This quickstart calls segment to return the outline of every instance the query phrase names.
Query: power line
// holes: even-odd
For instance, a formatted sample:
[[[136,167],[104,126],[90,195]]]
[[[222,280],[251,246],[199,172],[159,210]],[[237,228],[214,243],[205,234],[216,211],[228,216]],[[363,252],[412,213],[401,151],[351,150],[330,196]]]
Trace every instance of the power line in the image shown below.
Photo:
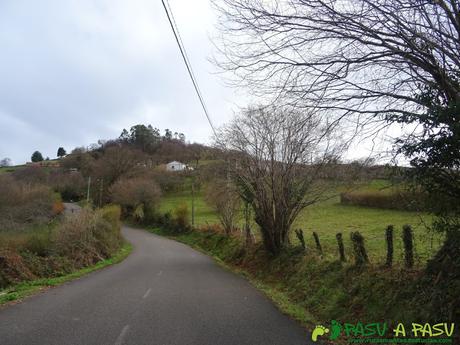
[[[161,0],[164,9],[174,35],[176,42],[178,46],[183,59],[197,95],[200,101],[202,108],[215,136],[217,137],[217,133],[212,122],[205,103],[199,88],[186,52],[185,46],[183,44],[175,21],[173,15],[172,10],[168,2],[169,12],[164,0]]]

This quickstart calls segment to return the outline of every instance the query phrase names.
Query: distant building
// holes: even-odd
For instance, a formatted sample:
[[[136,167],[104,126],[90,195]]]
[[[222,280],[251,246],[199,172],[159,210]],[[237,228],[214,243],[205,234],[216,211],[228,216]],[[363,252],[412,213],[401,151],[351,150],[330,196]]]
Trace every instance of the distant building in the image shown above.
[[[166,164],[166,170],[169,171],[181,171],[190,170],[190,168],[185,164],[177,161],[173,161],[171,162]]]

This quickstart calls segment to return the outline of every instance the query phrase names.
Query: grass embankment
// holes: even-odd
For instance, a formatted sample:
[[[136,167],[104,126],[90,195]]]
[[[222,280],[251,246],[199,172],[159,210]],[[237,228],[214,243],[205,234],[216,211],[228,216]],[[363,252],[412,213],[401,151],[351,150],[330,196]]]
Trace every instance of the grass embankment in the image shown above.
[[[0,233],[0,290],[0,303],[23,297],[42,287],[56,285],[97,269],[119,261],[129,253],[129,247],[124,243],[120,233],[120,208],[116,206],[107,206],[101,209],[95,210],[84,208],[80,212],[56,220],[51,224],[20,233],[14,232]]]
[[[299,216],[293,227],[304,229],[307,247],[315,249],[315,243],[312,234],[313,230],[318,233],[325,257],[332,259],[337,258],[337,250],[336,233],[341,232],[345,241],[346,251],[351,250],[350,233],[357,230],[364,236],[370,260],[375,263],[383,262],[385,256],[385,228],[391,224],[395,226],[395,262],[402,262],[403,258],[402,238],[402,226],[409,223],[414,231],[414,240],[416,264],[422,266],[437,251],[443,239],[435,234],[427,231],[426,224],[430,224],[431,218],[428,214],[423,213],[365,207],[341,204],[339,193],[335,193],[335,196],[325,201],[320,202],[305,209]],[[218,217],[212,208],[204,200],[202,192],[198,191],[195,198],[195,226],[218,223]],[[188,205],[189,210],[191,210],[192,199],[190,190],[167,194],[162,199],[160,212],[172,211],[179,205],[184,203]],[[379,180],[362,187],[360,190],[376,190],[385,187],[385,182]],[[298,244],[298,240],[293,233],[290,239],[294,245]],[[242,229],[242,219],[239,225]]]
[[[420,272],[401,269],[388,270],[374,265],[358,268],[349,263],[344,263],[322,259],[313,253],[304,253],[298,250],[287,251],[276,258],[270,258],[259,245],[246,250],[239,237],[227,237],[222,234],[209,231],[192,231],[182,234],[178,234],[171,237],[212,256],[227,267],[246,276],[255,286],[263,291],[279,306],[280,310],[301,322],[309,328],[318,323],[328,323],[333,319],[351,323],[365,320],[369,321],[386,321],[392,324],[396,322],[427,322],[434,318],[424,310],[417,287]],[[151,232],[170,237],[169,232],[156,228]]]
[[[0,305],[10,302],[22,299],[35,293],[43,289],[60,285],[64,283],[81,277],[92,272],[123,261],[131,252],[132,248],[131,244],[125,242],[117,253],[114,254],[111,258],[100,261],[93,265],[76,271],[71,273],[53,278],[44,278],[31,281],[28,281],[13,285],[4,290],[0,290]]]

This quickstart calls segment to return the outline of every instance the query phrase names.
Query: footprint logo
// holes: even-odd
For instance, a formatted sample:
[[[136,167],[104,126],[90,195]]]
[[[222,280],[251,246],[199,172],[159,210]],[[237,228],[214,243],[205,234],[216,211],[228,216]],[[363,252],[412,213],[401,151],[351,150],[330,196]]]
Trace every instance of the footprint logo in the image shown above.
[[[321,325],[317,325],[313,331],[312,334],[312,339],[315,343],[317,340],[318,336],[321,336],[329,332],[329,329]]]

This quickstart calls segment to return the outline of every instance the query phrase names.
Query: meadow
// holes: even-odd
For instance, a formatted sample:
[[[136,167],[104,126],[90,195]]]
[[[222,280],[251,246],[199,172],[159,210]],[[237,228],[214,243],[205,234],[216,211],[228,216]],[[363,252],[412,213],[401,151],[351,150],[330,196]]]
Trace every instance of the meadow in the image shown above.
[[[340,204],[339,188],[329,199],[319,202],[304,209],[294,224],[293,229],[303,229],[307,247],[311,251],[316,251],[315,243],[312,235],[313,231],[318,233],[323,250],[323,256],[332,259],[337,257],[337,250],[336,233],[341,232],[344,237],[346,254],[350,254],[351,248],[350,233],[357,230],[364,236],[369,257],[372,262],[377,264],[383,262],[386,254],[385,235],[385,230],[388,225],[394,225],[395,264],[402,263],[403,257],[402,238],[402,226],[406,224],[411,225],[414,232],[415,259],[417,265],[424,265],[429,258],[436,252],[442,242],[442,238],[428,229],[432,219],[428,214],[421,212],[414,212],[349,205]],[[195,195],[195,225],[206,225],[220,222],[218,217],[211,206],[206,203],[202,191],[197,191]],[[192,200],[190,188],[182,191],[167,194],[162,197],[160,212],[172,211],[179,205],[185,203],[191,211]],[[376,180],[359,187],[360,190],[389,190],[388,181]],[[298,245],[298,239],[292,231],[291,242]],[[244,221],[241,218],[238,222],[241,228]],[[254,223],[253,228],[257,227]]]

